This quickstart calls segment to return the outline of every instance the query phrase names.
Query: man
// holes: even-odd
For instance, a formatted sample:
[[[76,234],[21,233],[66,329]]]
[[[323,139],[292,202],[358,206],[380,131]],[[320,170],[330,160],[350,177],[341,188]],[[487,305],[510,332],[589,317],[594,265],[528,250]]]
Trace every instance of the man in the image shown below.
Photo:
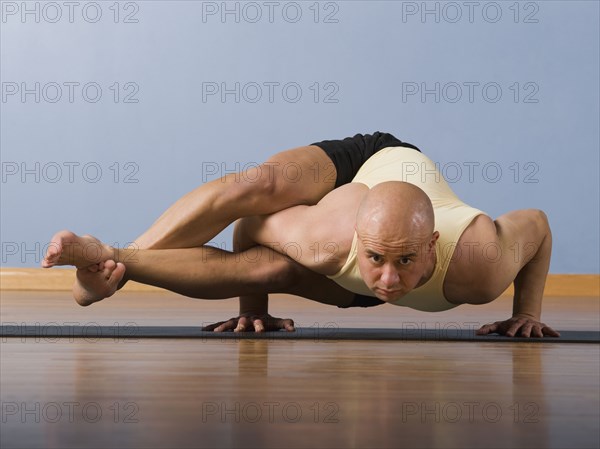
[[[444,310],[460,304],[481,304],[495,300],[514,280],[515,290],[513,317],[505,321],[483,326],[478,333],[496,332],[511,336],[559,336],[555,331],[539,322],[543,290],[551,253],[551,234],[544,212],[532,210],[510,212],[495,221],[459,201],[438,173],[432,181],[420,174],[420,180],[404,179],[418,167],[425,173],[436,173],[434,164],[414,147],[390,136],[377,133],[372,136],[358,136],[342,141],[326,141],[307,148],[293,150],[295,160],[310,164],[307,152],[330,158],[335,165],[335,179],[318,173],[316,185],[309,186],[304,198],[277,196],[275,187],[282,177],[271,177],[275,180],[261,200],[277,198],[276,204],[262,205],[259,194],[250,198],[253,216],[242,221],[236,232],[240,255],[200,247],[174,250],[147,251],[119,250],[105,246],[92,238],[60,233],[53,239],[57,251],[50,250],[45,265],[71,263],[78,266],[78,282],[74,290],[75,296],[82,305],[94,302],[114,292],[126,265],[128,278],[166,288],[194,297],[228,297],[242,293],[241,301],[240,318],[216,325],[215,330],[246,327],[250,318],[255,329],[263,331],[266,314],[266,293],[280,291],[292,293],[343,307],[376,305],[385,302],[430,311]],[[343,185],[348,175],[339,156],[355,153],[339,151],[354,143],[366,148],[368,139],[380,141],[381,149],[375,145],[352,182],[331,191],[333,180],[336,186]],[[176,204],[137,243],[149,247],[160,233],[156,231],[159,226],[184,229],[202,215],[188,212]],[[217,217],[207,226],[213,231],[236,216],[251,216],[243,210],[223,211],[221,206],[213,205]],[[170,232],[171,239],[163,238],[163,245],[192,246],[188,232]],[[93,260],[76,249],[68,256],[62,250],[66,245],[83,247],[97,244],[100,254]],[[266,217],[253,215],[268,209],[291,206],[295,203],[306,203]],[[294,258],[301,266],[278,254],[292,247],[300,249]],[[438,242],[441,233],[434,230],[434,224],[442,227],[443,245]],[[184,198],[195,212],[198,208],[191,198]],[[276,325],[291,330],[292,324],[284,322]],[[347,289],[341,289],[325,275]],[[97,260],[100,264],[86,268]]]

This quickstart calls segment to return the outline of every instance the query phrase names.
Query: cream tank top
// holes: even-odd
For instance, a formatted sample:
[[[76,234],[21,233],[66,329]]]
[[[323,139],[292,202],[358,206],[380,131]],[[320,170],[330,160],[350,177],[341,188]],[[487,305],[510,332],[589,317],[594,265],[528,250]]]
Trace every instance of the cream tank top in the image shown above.
[[[389,147],[379,151],[368,159],[359,170],[352,182],[362,183],[371,188],[380,183],[388,181],[404,181],[415,185],[423,190],[431,200],[434,209],[435,227],[440,236],[436,244],[437,263],[431,278],[423,285],[413,290],[401,299],[389,303],[394,305],[407,307],[418,310],[432,312],[447,310],[457,306],[447,301],[443,293],[443,284],[453,252],[461,235],[474,218],[485,213],[463,203],[450,188],[433,161],[422,153],[406,147]],[[368,288],[362,279],[357,262],[357,236],[355,232],[349,256],[342,269],[337,273],[328,277],[344,288],[357,294],[375,297],[374,293]]]

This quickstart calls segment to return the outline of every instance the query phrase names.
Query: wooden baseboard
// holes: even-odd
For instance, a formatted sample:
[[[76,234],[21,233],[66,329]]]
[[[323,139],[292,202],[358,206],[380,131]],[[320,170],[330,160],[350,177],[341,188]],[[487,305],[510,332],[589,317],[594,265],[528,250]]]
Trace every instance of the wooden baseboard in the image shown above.
[[[546,296],[572,296],[593,297],[600,298],[600,275],[596,274],[549,274],[546,283],[544,294]],[[505,291],[504,295],[513,295],[513,286]]]
[[[41,291],[45,290],[56,291],[71,291],[75,278],[75,269],[55,268],[51,269],[35,268],[0,268],[0,291],[16,290],[31,291]],[[128,282],[123,289],[123,291],[145,292],[164,291],[160,288],[134,282]]]
[[[53,290],[58,291],[71,289],[75,276],[75,271],[71,269],[56,268],[52,269],[32,268],[0,268],[0,290]],[[545,296],[573,296],[600,297],[600,275],[594,274],[549,274],[545,290]],[[149,292],[163,291],[162,289],[134,282],[128,282],[122,291]],[[512,287],[506,291],[503,295],[512,295]]]

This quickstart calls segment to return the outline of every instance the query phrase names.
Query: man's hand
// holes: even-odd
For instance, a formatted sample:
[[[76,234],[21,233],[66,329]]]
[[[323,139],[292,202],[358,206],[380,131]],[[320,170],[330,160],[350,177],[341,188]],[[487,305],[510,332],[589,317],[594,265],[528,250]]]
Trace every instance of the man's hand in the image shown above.
[[[545,324],[527,316],[520,316],[516,315],[505,321],[498,321],[494,323],[484,325],[477,331],[476,335],[485,335],[493,333],[496,333],[510,337],[518,336],[527,338],[532,337],[536,337],[541,338],[545,336],[556,337],[560,337],[560,334]]]
[[[285,330],[289,332],[295,332],[293,319],[284,319],[273,317],[268,314],[252,314],[248,313],[230,319],[226,321],[215,323],[202,328],[203,331],[207,331],[222,332],[227,331],[240,332],[251,331],[259,332]]]

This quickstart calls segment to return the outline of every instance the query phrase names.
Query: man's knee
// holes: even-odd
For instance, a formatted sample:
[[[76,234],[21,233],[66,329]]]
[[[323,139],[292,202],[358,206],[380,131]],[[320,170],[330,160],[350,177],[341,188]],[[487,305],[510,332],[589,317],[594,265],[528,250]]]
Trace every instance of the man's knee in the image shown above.
[[[249,196],[257,201],[262,201],[267,200],[273,208],[273,211],[278,211],[282,209],[307,202],[309,198],[308,190],[302,182],[304,176],[309,176],[303,172],[300,164],[284,163],[274,160],[270,160],[258,166],[250,169],[246,173],[245,185],[242,185],[242,189],[246,189]]]
[[[241,252],[249,249],[258,244],[253,237],[253,231],[260,223],[261,218],[257,216],[249,216],[238,219],[235,223],[233,234],[233,248],[234,252]]]
[[[278,172],[271,167],[268,162],[250,168],[242,173],[241,188],[246,190],[251,193],[261,197],[271,197],[277,193],[277,186],[279,181],[278,176]]]

